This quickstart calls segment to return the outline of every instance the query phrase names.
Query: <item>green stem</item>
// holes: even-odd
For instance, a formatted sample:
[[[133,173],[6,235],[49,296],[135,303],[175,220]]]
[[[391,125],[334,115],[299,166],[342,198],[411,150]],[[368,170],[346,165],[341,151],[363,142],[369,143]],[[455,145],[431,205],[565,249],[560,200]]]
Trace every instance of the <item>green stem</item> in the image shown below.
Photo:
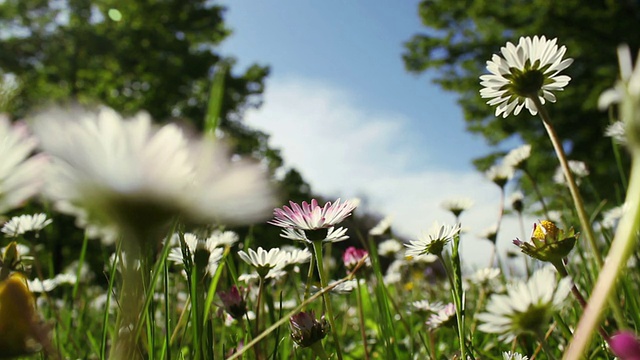
[[[530,181],[543,209],[545,217],[548,219],[549,217],[549,212],[546,203],[542,194],[539,188],[535,179],[528,170],[524,169],[523,170],[524,173]]]
[[[640,220],[640,175],[640,151],[636,150],[633,157],[629,186],[625,203],[625,211],[621,219],[608,255],[608,259],[599,276],[589,301],[589,309],[584,312],[564,359],[569,360],[576,360],[581,358],[590,342],[591,336],[601,317],[606,303],[614,289],[614,285],[622,270],[625,266],[636,244],[638,227]]]
[[[339,360],[342,360],[342,354],[340,344],[340,340],[339,336],[335,322],[331,301],[329,293],[323,293],[323,297],[325,304],[329,321],[332,331],[332,335],[335,343],[337,355]],[[322,248],[323,243],[322,240],[313,241],[313,245],[314,251],[316,258],[317,267],[321,284],[321,288],[323,289],[327,287],[327,282],[326,275],[324,271]]]
[[[537,108],[546,130],[549,136],[559,161],[568,185],[581,225],[581,227],[587,238],[591,247],[599,269],[602,268],[603,263],[601,254],[596,243],[596,239],[589,221],[589,217],[586,212],[583,201],[580,194],[574,178],[569,166],[567,158],[560,140],[552,125],[550,118],[545,108],[541,103],[536,93],[535,95],[530,97]]]
[[[330,358],[328,354],[326,352],[322,344],[322,341],[318,341],[313,344],[310,347],[316,356],[322,360],[329,360]]]
[[[359,279],[359,277],[356,277],[357,291],[357,301],[359,320],[359,324],[363,345],[364,350],[365,360],[369,360],[369,354],[367,346],[367,340],[365,328],[364,315],[362,296],[361,292],[362,290]]]
[[[459,356],[462,360],[467,358],[465,353],[466,349],[465,342],[465,319],[464,315],[465,307],[465,298],[462,286],[461,264],[459,254],[459,245],[460,239],[459,235],[455,235],[453,240],[452,253],[452,265],[454,284],[453,282],[454,301],[456,308],[456,317],[458,328],[459,342],[461,355]]]

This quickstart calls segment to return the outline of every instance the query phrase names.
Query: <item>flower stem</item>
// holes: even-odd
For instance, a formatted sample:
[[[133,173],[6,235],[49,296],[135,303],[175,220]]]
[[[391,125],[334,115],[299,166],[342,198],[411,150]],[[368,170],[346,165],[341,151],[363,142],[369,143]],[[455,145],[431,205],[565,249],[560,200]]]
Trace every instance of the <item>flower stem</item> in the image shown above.
[[[466,348],[465,343],[465,300],[464,291],[462,287],[461,262],[460,263],[459,248],[460,236],[456,235],[453,240],[452,255],[453,285],[454,301],[456,309],[456,316],[459,339],[460,351],[460,359],[467,359],[465,352]]]
[[[331,301],[329,293],[323,293],[323,297],[325,304],[333,338],[335,344],[337,356],[339,360],[342,360],[342,355],[340,345],[340,340],[335,322]],[[324,269],[322,247],[323,243],[322,240],[317,240],[313,242],[314,253],[315,253],[318,272],[322,289],[327,288],[327,283],[326,274],[324,273]]]
[[[582,228],[592,249],[598,268],[602,268],[603,262],[602,257],[596,243],[596,239],[587,214],[585,209],[584,204],[572,173],[569,167],[567,158],[560,140],[551,123],[549,115],[536,94],[530,98],[534,103],[539,113],[553,146],[559,161],[568,185]]]
[[[369,360],[369,352],[367,346],[367,340],[365,328],[364,315],[362,296],[361,292],[362,290],[358,276],[356,276],[357,296],[357,303],[358,309],[359,323],[360,331],[363,343],[364,353],[364,359]]]
[[[318,341],[313,344],[310,347],[316,356],[322,360],[329,360],[330,358],[328,354],[326,352],[322,344],[322,341]]]
[[[585,350],[591,340],[591,336],[603,312],[606,302],[610,297],[617,279],[634,249],[637,239],[636,235],[640,221],[640,174],[640,151],[636,150],[633,157],[630,181],[625,203],[625,211],[618,226],[609,254],[608,259],[599,276],[589,301],[588,310],[584,312],[576,330],[574,337],[564,357],[565,360],[579,359],[585,354]]]

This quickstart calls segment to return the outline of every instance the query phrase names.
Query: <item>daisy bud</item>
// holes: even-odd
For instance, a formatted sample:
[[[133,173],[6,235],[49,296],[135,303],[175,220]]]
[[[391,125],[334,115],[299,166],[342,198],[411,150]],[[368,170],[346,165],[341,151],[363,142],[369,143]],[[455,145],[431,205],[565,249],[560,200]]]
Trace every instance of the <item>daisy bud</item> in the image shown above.
[[[245,315],[247,310],[246,303],[245,299],[241,295],[242,288],[238,289],[234,284],[229,291],[219,291],[218,295],[223,303],[224,308],[227,313],[232,317],[237,320],[241,319]]]
[[[363,249],[359,249],[352,246],[347,248],[343,255],[343,261],[345,266],[350,273],[360,261],[368,255],[367,251]]]
[[[312,310],[308,312],[301,312],[291,317],[290,322],[291,335],[296,344],[302,347],[309,347],[321,340],[326,336],[329,330],[329,326],[327,322],[324,318],[324,316],[318,321],[315,317],[314,311]]]
[[[534,224],[534,228],[531,237],[531,242],[524,242],[517,239],[512,242],[519,247],[521,251],[527,255],[542,261],[553,263],[562,260],[572,250],[580,233],[576,233],[572,227],[565,236],[564,230],[558,229],[553,222],[546,220],[542,220],[538,224]]]
[[[622,360],[640,360],[640,342],[633,332],[626,331],[618,332],[618,333],[611,337],[609,344],[614,354]]]

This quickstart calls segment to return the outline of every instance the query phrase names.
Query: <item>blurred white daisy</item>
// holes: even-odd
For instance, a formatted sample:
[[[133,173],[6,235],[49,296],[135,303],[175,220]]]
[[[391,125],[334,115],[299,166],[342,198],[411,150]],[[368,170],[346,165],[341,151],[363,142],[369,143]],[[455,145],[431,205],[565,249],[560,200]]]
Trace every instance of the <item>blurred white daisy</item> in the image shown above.
[[[393,256],[398,253],[400,253],[403,249],[402,243],[400,241],[393,239],[390,239],[383,241],[378,244],[378,255],[388,257]]]
[[[41,154],[30,156],[37,146],[37,140],[29,134],[26,124],[20,122],[13,124],[5,114],[0,114],[0,156],[2,160],[0,166],[0,214],[17,207],[29,198],[39,192],[43,182],[42,173],[47,165],[48,160],[46,156]]]
[[[576,183],[579,183],[580,179],[585,177],[589,175],[589,171],[585,163],[581,161],[573,160],[569,160],[568,163],[570,170],[575,177]],[[557,167],[555,173],[553,177],[554,182],[558,184],[566,184],[566,182],[563,171],[561,167]]]
[[[440,256],[446,244],[456,236],[458,236],[460,232],[460,224],[456,224],[452,226],[443,224],[442,225],[437,222],[435,222],[432,226],[429,232],[424,232],[419,236],[418,240],[413,240],[408,244],[404,244],[407,248],[406,252],[406,256],[418,256],[426,254],[430,254]]]
[[[475,273],[471,275],[469,279],[473,284],[481,286],[485,285],[497,278],[500,274],[500,269],[496,268],[485,268],[481,269],[478,269]]]
[[[618,206],[603,212],[601,224],[602,227],[612,230],[615,230],[624,212],[624,206]]]
[[[494,183],[500,187],[503,188],[508,181],[513,178],[514,174],[514,169],[512,166],[508,166],[504,164],[499,165],[495,165],[491,167],[485,172],[485,176]]]
[[[553,314],[561,309],[572,287],[572,282],[568,277],[562,279],[558,282],[556,278],[556,273],[553,267],[548,266],[536,271],[528,281],[516,283],[508,287],[507,294],[495,294],[491,296],[486,308],[486,312],[476,315],[481,324],[477,328],[483,332],[498,334],[498,338],[506,343],[510,342],[516,337],[522,334],[532,334],[537,336],[546,331]]]
[[[512,150],[503,158],[503,162],[506,166],[510,166],[519,169],[523,168],[531,154],[531,145],[526,144]]]
[[[29,289],[35,293],[49,292],[63,284],[67,284],[72,285],[76,283],[77,279],[76,275],[72,274],[57,274],[54,278],[41,280],[37,278],[32,280],[28,280]]]
[[[239,235],[233,231],[226,231],[214,230],[211,234],[207,240],[207,242],[211,243],[213,247],[231,247],[239,241]]]
[[[411,304],[413,309],[418,311],[430,313],[436,313],[440,311],[444,308],[444,305],[440,302],[430,302],[427,300],[418,300],[420,301],[415,301]]]
[[[458,198],[449,199],[444,201],[440,204],[442,208],[453,213],[454,216],[457,217],[464,211],[472,207],[474,203],[472,199],[462,197]]]
[[[273,203],[273,192],[262,167],[242,161],[231,161],[219,143],[204,139],[189,139],[178,126],[171,124],[160,127],[153,125],[148,114],[142,112],[127,121],[110,108],[102,107],[94,111],[74,107],[70,108],[52,108],[31,118],[34,133],[39,137],[42,149],[52,157],[53,164],[46,175],[47,183],[45,194],[54,201],[58,209],[78,216],[78,207],[84,212],[87,222],[102,224],[114,224],[122,231],[151,232],[168,223],[173,216],[180,216],[182,220],[203,223],[249,223],[263,220]]]
[[[606,127],[605,132],[605,136],[613,138],[618,144],[626,145],[627,141],[626,136],[626,131],[624,123],[621,121],[616,121]]]
[[[9,221],[5,223],[1,230],[7,237],[16,237],[24,234],[28,232],[38,232],[51,223],[53,221],[47,218],[46,214],[42,213],[30,215],[23,215],[12,217]]]
[[[598,104],[601,109],[605,109],[615,103],[619,103],[619,114],[620,118],[624,123],[626,138],[630,143],[636,146],[640,143],[640,124],[638,121],[638,114],[640,114],[640,54],[638,55],[634,66],[631,52],[629,46],[625,45],[618,46],[618,55],[620,71],[620,80],[618,80],[614,88],[607,90],[600,96]]]
[[[486,228],[481,232],[478,235],[480,238],[489,240],[490,241],[494,244],[496,243],[497,237],[498,226],[499,225],[495,224]]]
[[[301,264],[308,263],[312,257],[312,253],[306,248],[300,249],[295,248],[291,249],[284,250],[286,253],[287,265],[292,264]]]
[[[528,360],[528,357],[515,352],[504,352],[503,355],[503,360]]]
[[[390,215],[385,217],[381,220],[375,226],[369,230],[369,235],[375,236],[379,236],[384,234],[385,233],[391,228],[392,222],[394,219],[394,215]]]
[[[561,91],[570,82],[570,76],[558,74],[572,63],[573,59],[562,59],[566,51],[565,46],[558,47],[556,39],[547,40],[545,36],[535,37],[521,37],[517,46],[510,42],[500,49],[503,57],[494,54],[491,60],[487,62],[487,70],[491,73],[480,76],[482,88],[480,92],[481,97],[491,99],[486,103],[492,106],[497,105],[495,115],[506,118],[510,114],[518,115],[525,106],[532,115],[537,115],[537,110],[531,98],[536,96],[543,105],[546,101],[555,102],[556,98],[552,91]]]
[[[524,204],[523,202],[524,198],[524,194],[523,193],[519,191],[514,191],[510,196],[508,201],[513,209],[518,212],[522,212],[524,208]]]

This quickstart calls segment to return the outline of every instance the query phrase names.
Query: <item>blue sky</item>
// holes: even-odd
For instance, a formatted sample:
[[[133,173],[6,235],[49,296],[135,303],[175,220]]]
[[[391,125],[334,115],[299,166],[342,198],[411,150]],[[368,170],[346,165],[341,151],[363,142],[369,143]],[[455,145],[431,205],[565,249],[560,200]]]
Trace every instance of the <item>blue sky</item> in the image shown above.
[[[315,191],[328,196],[356,196],[366,198],[368,208],[379,213],[395,215],[395,229],[410,237],[430,228],[432,221],[451,222],[454,218],[439,207],[441,201],[457,197],[469,197],[477,203],[461,220],[469,233],[479,233],[496,222],[499,190],[472,167],[471,160],[490,151],[482,138],[466,132],[462,113],[456,102],[456,94],[444,92],[429,80],[430,73],[418,76],[406,73],[402,59],[403,44],[416,33],[427,31],[421,25],[417,12],[419,0],[389,2],[380,0],[354,1],[324,0],[315,2],[295,0],[229,0],[221,2],[228,7],[224,18],[233,33],[219,49],[223,54],[237,57],[240,70],[253,63],[271,66],[263,108],[246,114],[246,123],[271,134],[271,145],[281,149],[286,163],[299,169]],[[512,238],[523,236],[513,219],[506,219],[503,243],[509,243]],[[476,238],[465,245],[468,253],[488,254],[487,244]]]

